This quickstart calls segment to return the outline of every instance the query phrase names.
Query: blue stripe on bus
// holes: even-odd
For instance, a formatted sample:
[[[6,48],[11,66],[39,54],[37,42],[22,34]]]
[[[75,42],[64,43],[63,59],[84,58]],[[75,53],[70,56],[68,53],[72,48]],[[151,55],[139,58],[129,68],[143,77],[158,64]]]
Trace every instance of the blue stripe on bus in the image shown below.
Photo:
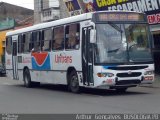
[[[104,69],[109,69],[109,67],[117,67],[117,65],[113,65],[111,66],[103,66]]]

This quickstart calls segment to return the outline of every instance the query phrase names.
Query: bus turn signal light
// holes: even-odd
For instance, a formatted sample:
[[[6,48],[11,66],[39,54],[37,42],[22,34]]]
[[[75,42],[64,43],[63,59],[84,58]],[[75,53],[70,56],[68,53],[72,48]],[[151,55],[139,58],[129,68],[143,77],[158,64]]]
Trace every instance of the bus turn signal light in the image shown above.
[[[97,76],[100,77],[113,77],[115,75],[112,73],[97,73]]]

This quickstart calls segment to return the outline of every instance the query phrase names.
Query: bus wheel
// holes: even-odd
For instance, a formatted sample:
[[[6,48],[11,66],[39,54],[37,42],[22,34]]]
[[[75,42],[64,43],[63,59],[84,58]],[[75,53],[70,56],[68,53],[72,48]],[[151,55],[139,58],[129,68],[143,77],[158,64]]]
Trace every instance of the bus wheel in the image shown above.
[[[79,83],[78,78],[76,71],[72,71],[69,77],[69,85],[68,86],[70,91],[74,93],[79,93],[80,91]]]
[[[24,72],[24,77],[23,75],[24,79],[24,83],[25,87],[29,88],[32,87],[33,83],[32,81],[31,83],[31,79],[30,74],[28,69],[27,68]]]
[[[125,93],[127,89],[128,88],[116,88],[116,91],[120,93]]]

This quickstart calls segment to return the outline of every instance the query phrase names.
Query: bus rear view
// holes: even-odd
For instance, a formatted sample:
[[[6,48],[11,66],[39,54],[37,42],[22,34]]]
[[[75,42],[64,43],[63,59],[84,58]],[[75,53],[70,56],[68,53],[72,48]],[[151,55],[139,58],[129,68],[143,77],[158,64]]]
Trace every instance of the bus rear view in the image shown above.
[[[115,89],[119,91],[125,91],[129,87],[134,87],[140,84],[151,84],[154,80],[154,67],[152,55],[151,50],[151,36],[148,25],[147,20],[144,14],[140,13],[128,12],[100,12],[93,15],[93,21],[95,24],[95,30],[92,30],[95,37],[91,37],[91,42],[94,44],[92,48],[94,52],[94,62],[93,71],[94,85],[100,88],[106,88]]]

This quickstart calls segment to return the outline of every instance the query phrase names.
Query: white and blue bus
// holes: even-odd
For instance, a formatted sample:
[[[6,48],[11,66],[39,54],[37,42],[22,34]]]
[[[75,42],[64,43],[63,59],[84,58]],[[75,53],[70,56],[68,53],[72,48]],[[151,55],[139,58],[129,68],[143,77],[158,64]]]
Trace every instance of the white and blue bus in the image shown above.
[[[7,33],[6,46],[6,67],[7,75],[16,80],[23,80],[26,87],[31,87],[35,85],[39,85],[41,83],[46,83],[67,85],[72,92],[79,92],[80,87],[107,89],[114,89],[118,91],[126,91],[127,88],[136,86],[142,84],[149,84],[154,82],[154,64],[152,56],[151,47],[152,38],[150,32],[146,16],[142,13],[122,11],[101,11],[97,12],[87,13],[46,23],[37,24],[33,26],[13,31]]]

